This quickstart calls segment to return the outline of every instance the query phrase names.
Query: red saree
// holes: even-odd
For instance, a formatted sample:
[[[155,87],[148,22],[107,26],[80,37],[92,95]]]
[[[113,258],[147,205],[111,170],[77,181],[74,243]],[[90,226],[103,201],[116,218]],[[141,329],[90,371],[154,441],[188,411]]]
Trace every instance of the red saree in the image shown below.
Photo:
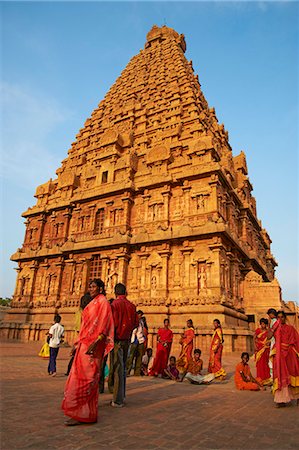
[[[183,372],[188,369],[188,365],[191,360],[192,360],[193,340],[195,336],[194,328],[192,327],[186,330],[180,342],[182,346],[181,351],[179,357],[177,361],[177,368],[182,372]]]
[[[113,318],[110,304],[103,295],[98,295],[83,309],[81,327],[78,339],[75,344],[76,351],[72,368],[66,383],[62,405],[62,409],[66,415],[80,422],[92,423],[97,421],[100,367],[103,357],[112,350],[113,346],[114,330]],[[87,348],[102,334],[107,338],[99,341],[93,355],[86,355]]]
[[[149,373],[150,376],[158,376],[159,374],[163,375],[168,363],[168,360],[171,348],[173,337],[173,333],[170,329],[160,328],[158,331],[158,340],[156,352],[156,356],[154,360],[153,365]]]
[[[226,376],[226,373],[222,366],[221,357],[222,359],[223,343],[223,339],[222,328],[218,326],[214,331],[212,338],[210,350],[210,355],[208,368],[208,372],[214,374],[216,378],[222,376]]]
[[[259,328],[255,332],[255,352],[256,372],[256,376],[259,382],[264,385],[268,384],[273,380],[271,380],[269,364],[270,344],[270,340],[267,339],[268,330],[263,330]]]
[[[277,403],[287,403],[296,398],[299,398],[299,334],[293,326],[286,324],[282,324],[279,319],[273,328],[275,340],[273,361],[273,386],[272,391],[274,395],[274,401]]]

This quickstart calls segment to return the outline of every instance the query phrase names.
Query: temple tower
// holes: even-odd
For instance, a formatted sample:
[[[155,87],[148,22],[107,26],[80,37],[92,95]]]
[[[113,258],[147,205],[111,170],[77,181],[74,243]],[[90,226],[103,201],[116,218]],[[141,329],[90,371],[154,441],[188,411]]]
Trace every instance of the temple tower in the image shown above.
[[[61,313],[71,341],[73,314],[92,277],[101,277],[107,285],[107,297],[113,296],[113,288],[117,281],[126,283],[130,299],[146,313],[153,336],[167,314],[175,333],[181,332],[188,318],[192,318],[197,329],[197,344],[204,349],[208,344],[213,318],[219,318],[223,325],[227,350],[249,349],[250,334],[247,312],[251,316],[263,314],[264,308],[281,305],[280,287],[274,276],[275,261],[270,250],[270,239],[257,217],[256,204],[248,176],[245,153],[233,156],[225,127],[218,123],[214,108],[209,108],[202,92],[198,77],[184,55],[186,48],[184,36],[170,28],[154,26],[148,34],[144,49],[132,59],[77,135],[55,178],[38,187],[35,195],[37,202],[22,215],[26,220],[26,232],[23,245],[11,258],[19,264],[12,310],[2,331],[8,335],[19,335],[25,339],[38,339],[56,310]],[[263,298],[264,286],[271,287],[271,305]]]

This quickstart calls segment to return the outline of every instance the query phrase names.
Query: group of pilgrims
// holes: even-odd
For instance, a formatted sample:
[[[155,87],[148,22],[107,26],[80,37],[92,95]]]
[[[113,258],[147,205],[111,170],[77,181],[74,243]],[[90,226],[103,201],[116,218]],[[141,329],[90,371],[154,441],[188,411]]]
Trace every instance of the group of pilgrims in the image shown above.
[[[201,350],[193,347],[195,335],[192,319],[187,320],[187,327],[180,337],[181,350],[178,358],[170,354],[174,336],[168,318],[164,318],[164,325],[158,330],[155,358],[152,349],[147,346],[148,328],[145,316],[141,310],[137,311],[135,305],[126,298],[126,286],[120,282],[114,287],[115,298],[107,300],[103,281],[99,279],[90,281],[89,292],[82,297],[77,322],[77,338],[73,346],[67,372],[67,378],[62,405],[62,409],[67,417],[65,425],[70,426],[97,422],[99,393],[104,392],[104,380],[108,378],[108,390],[112,394],[111,407],[122,408],[126,403],[126,378],[131,375],[157,377],[180,382],[187,380],[193,384],[209,384],[215,381],[221,382],[228,377],[222,365],[223,333],[220,321],[216,318],[213,323],[214,328],[211,341],[207,374],[203,374],[203,362],[201,358]],[[296,329],[287,323],[286,313],[271,308],[267,312],[269,319],[261,318],[260,326],[254,333],[254,356],[256,367],[256,378],[253,377],[248,364],[250,357],[248,351],[241,354],[241,362],[236,366],[234,375],[235,385],[238,390],[264,390],[270,385],[276,407],[291,405],[294,399],[299,405],[299,335]],[[48,333],[50,356],[48,371],[49,375],[56,376],[56,361],[59,345],[63,340],[64,329],[60,322],[60,316],[56,316],[55,321]]]

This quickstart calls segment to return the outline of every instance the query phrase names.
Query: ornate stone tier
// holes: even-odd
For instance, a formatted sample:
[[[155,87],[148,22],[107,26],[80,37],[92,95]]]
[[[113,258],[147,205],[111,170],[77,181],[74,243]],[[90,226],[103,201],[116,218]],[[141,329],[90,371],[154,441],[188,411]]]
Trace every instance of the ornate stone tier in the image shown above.
[[[154,27],[148,34],[144,49],[132,59],[80,131],[57,172],[57,178],[38,186],[35,195],[37,202],[22,215],[26,220],[26,232],[23,245],[12,257],[18,264],[18,274],[12,309],[6,321],[20,324],[29,323],[41,330],[55,311],[60,311],[72,340],[73,314],[92,277],[101,277],[107,285],[107,295],[112,298],[114,285],[118,282],[126,283],[130,298],[147,313],[153,336],[167,314],[176,330],[182,329],[187,318],[191,317],[199,328],[199,337],[204,335],[202,327],[210,327],[214,317],[220,318],[228,335],[250,336],[248,315],[257,317],[270,306],[281,305],[280,288],[274,277],[275,261],[270,251],[271,240],[258,219],[244,151],[233,157],[227,132],[217,119],[215,110],[208,106],[192,66],[185,58],[186,43],[184,37],[169,27]],[[271,293],[268,304],[263,297],[266,291]],[[252,277],[258,277],[258,282],[253,285]],[[32,330],[29,335],[39,335]],[[233,350],[232,339],[228,345]]]

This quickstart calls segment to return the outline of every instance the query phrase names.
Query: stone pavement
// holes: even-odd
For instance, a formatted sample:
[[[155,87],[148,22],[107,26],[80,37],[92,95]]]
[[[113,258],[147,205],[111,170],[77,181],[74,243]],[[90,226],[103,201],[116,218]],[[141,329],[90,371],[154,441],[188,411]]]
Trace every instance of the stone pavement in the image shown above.
[[[47,375],[47,360],[43,360],[37,356],[41,343],[23,343],[10,341],[1,343],[1,432],[1,450],[26,449],[46,450],[55,449],[72,450],[115,449],[227,449],[231,450],[244,449],[299,449],[299,408],[295,406],[278,409],[274,408],[273,399],[269,391],[251,392],[240,392],[235,390],[232,374],[234,367],[239,360],[239,356],[224,357],[224,366],[228,372],[228,381],[204,386],[191,385],[187,382],[179,383],[160,379],[128,377],[127,406],[122,409],[114,409],[109,406],[111,396],[108,392],[100,396],[99,407],[99,420],[98,424],[73,427],[64,427],[64,417],[60,409],[66,377],[64,375],[67,365],[69,352],[69,348],[61,348],[58,358],[58,376],[54,378]],[[204,363],[208,362],[204,354]]]

